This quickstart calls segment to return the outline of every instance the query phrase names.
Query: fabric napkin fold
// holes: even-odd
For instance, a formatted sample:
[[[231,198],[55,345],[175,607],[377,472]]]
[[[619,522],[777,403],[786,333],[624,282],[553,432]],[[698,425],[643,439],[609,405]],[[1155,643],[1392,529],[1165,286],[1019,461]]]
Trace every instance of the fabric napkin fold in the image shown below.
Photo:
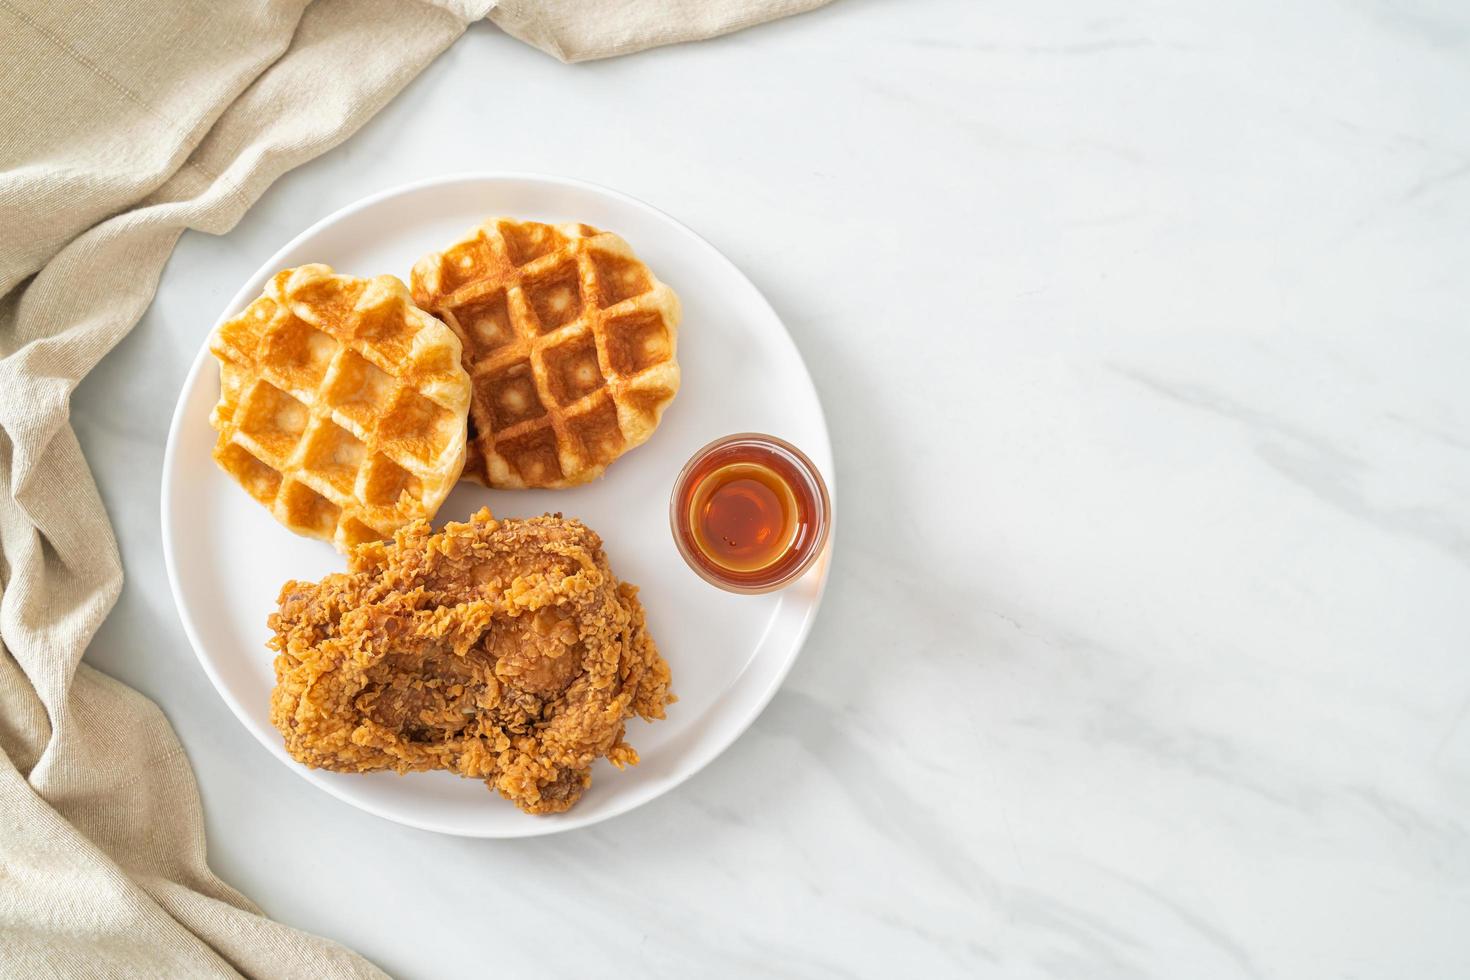
[[[503,31],[569,62],[628,54],[663,45],[709,38],[825,5],[828,0],[623,0],[501,0],[489,16]]]
[[[702,38],[820,5],[823,0],[513,0],[492,11],[490,0],[270,0],[261,4],[0,0],[0,285],[0,750],[0,976],[383,976],[371,963],[333,943],[274,923],[208,869],[198,791],[181,746],[158,707],[80,660],[121,590],[122,570],[112,530],[67,415],[75,386],[142,317],[177,237],[187,228],[218,234],[228,231],[277,176],[346,139],[467,28],[487,13],[505,31],[568,61],[627,53],[655,45]]]

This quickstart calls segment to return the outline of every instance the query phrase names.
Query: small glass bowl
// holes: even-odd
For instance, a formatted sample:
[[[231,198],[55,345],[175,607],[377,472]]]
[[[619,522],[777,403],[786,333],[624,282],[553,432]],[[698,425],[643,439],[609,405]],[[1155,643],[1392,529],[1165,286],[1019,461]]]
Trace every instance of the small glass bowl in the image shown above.
[[[813,462],[792,444],[771,435],[756,433],[736,433],[713,441],[694,454],[677,476],[670,499],[670,522],[674,540],[682,557],[693,571],[710,584],[732,593],[759,594],[776,591],[794,582],[808,570],[825,549],[831,525],[831,502],[824,480]],[[694,492],[700,482],[722,466],[737,462],[757,463],[769,467],[788,483],[797,501],[796,531],[792,543],[783,555],[760,569],[744,572],[729,570],[706,556],[697,545],[692,524],[692,507]]]

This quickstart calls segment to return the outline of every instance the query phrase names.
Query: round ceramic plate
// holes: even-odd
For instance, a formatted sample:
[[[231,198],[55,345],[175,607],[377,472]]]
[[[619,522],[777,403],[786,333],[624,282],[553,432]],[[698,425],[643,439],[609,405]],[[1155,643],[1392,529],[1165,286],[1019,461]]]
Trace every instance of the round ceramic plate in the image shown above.
[[[662,722],[628,721],[628,737],[643,761],[623,772],[599,761],[585,797],[566,814],[529,817],[481,782],[442,773],[341,774],[309,769],[290,759],[268,717],[274,677],[266,623],[284,581],[315,580],[344,568],[344,559],[327,543],[293,535],[219,469],[210,455],[216,437],[207,419],[219,393],[217,364],[203,346],[183,386],[170,430],[163,471],[161,528],[169,578],[184,627],[204,669],[232,710],[266,747],[299,774],[340,799],[384,818],[433,831],[484,837],[532,836],[584,826],[627,811],[673,788],[715,758],[755,719],[789,670],[813,621],[826,578],[830,552],[801,581],[773,596],[735,596],[717,590],[697,577],[681,560],[667,525],[667,497],[683,463],[707,441],[735,431],[765,431],[788,439],[808,452],[834,491],[831,449],[821,408],[809,374],[782,322],[750,281],[712,246],[667,215],[624,195],[578,181],[532,175],[490,174],[447,177],[394,189],[352,204],[305,231],[264,264],[223,311],[220,321],[243,310],[279,269],[317,261],[358,277],[390,273],[406,280],[417,257],[447,245],[487,217],[504,215],[550,222],[580,221],[617,232],[681,298],[683,309],[678,348],[683,386],[651,440],[612,464],[603,478],[579,488],[550,491],[494,491],[462,482],[448,498],[435,521],[462,520],[485,504],[500,518],[559,512],[580,518],[601,535],[616,575],[640,586],[651,632],[671,666],[677,700]]]

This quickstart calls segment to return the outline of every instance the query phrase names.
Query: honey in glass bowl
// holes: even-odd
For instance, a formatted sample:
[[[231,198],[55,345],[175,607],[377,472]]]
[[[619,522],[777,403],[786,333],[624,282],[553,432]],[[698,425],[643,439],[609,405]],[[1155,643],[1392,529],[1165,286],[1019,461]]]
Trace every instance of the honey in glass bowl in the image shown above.
[[[789,443],[772,436],[744,432],[714,441],[695,454],[677,477],[670,504],[671,527],[681,555],[695,572],[719,588],[741,593],[762,593],[780,589],[800,577],[824,550],[830,523],[830,501],[821,475],[808,457]]]

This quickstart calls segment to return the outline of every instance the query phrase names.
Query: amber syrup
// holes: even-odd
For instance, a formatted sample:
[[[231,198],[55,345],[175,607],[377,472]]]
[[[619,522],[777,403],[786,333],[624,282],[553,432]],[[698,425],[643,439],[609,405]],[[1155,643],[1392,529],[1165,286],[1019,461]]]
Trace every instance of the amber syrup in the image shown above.
[[[696,572],[716,585],[738,592],[767,592],[789,583],[806,570],[825,544],[830,505],[820,474],[808,458],[789,444],[769,436],[743,434],[716,441],[695,456],[680,475],[671,504],[671,524],[682,554]]]

